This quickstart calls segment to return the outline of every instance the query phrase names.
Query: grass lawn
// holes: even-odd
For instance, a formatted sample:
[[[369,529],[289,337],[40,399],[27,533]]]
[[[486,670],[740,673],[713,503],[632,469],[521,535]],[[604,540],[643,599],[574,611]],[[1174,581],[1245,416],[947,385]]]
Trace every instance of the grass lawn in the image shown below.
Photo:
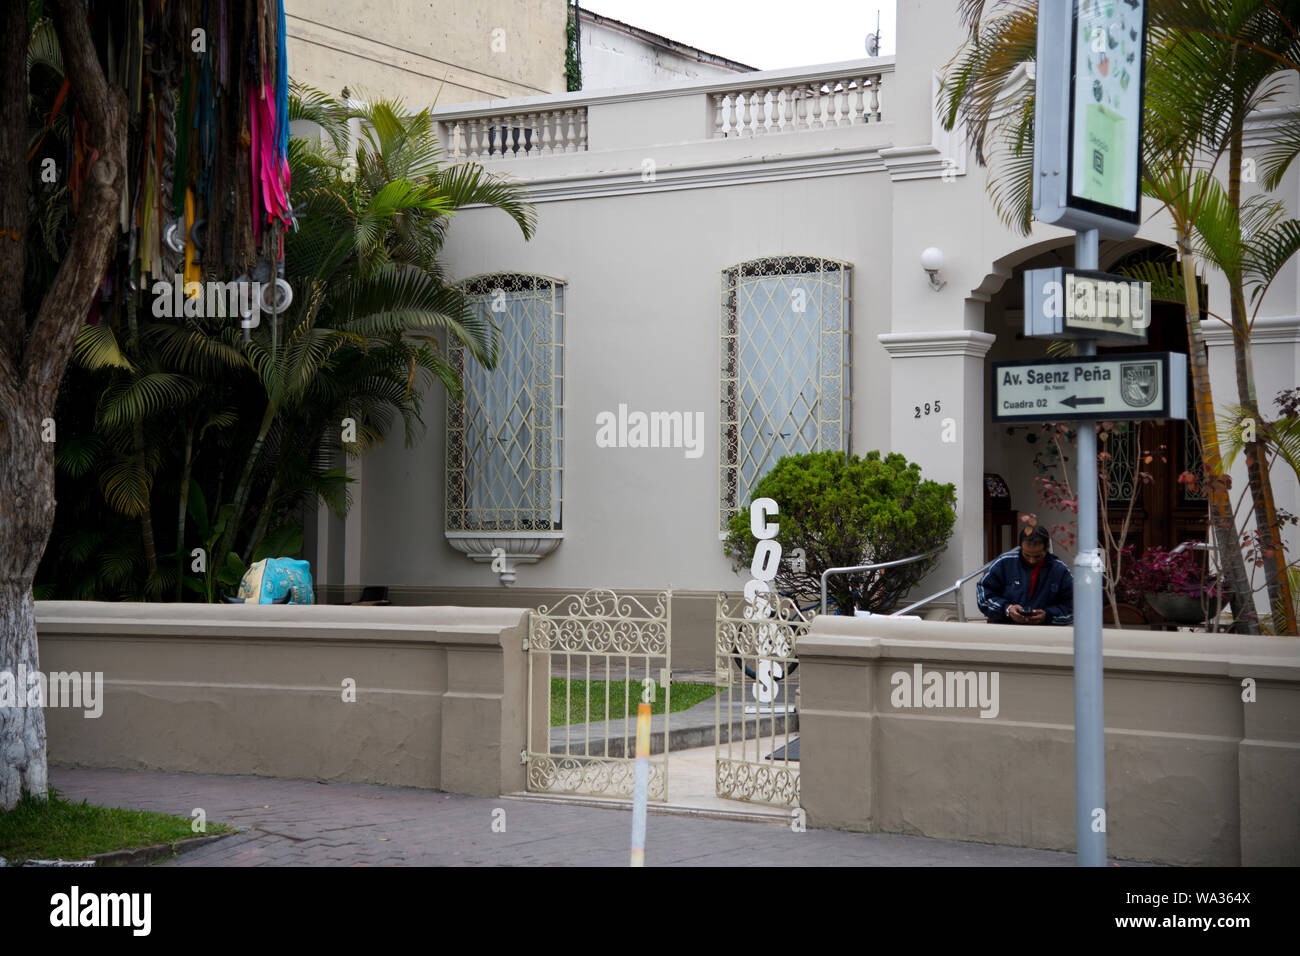
[[[626,684],[621,681],[590,681],[590,715],[586,712],[588,682],[579,680],[569,682],[569,713],[566,720],[565,707],[566,681],[562,678],[551,678],[551,727],[624,718]],[[679,712],[710,698],[717,692],[717,687],[710,685],[685,683],[674,683],[671,687],[671,712]],[[635,682],[631,684],[632,700],[626,704],[630,725],[635,723],[638,705],[641,701],[641,685]],[[651,706],[652,714],[664,714],[665,695],[663,688],[657,688],[655,699]],[[606,717],[606,692],[608,686],[610,718]]]
[[[213,835],[230,832],[227,824],[208,822],[204,833],[194,833],[191,819],[159,813],[93,806],[84,801],[78,804],[65,799],[52,789],[48,801],[26,795],[12,811],[0,811],[0,854],[11,866],[30,859],[84,860],[101,853],[178,841],[198,836]]]

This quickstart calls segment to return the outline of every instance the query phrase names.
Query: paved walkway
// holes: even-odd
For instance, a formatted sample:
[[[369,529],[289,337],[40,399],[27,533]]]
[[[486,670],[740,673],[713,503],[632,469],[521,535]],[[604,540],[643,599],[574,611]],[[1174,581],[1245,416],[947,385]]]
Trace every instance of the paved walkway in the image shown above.
[[[224,821],[248,830],[157,865],[168,866],[415,865],[627,865],[631,815],[625,810],[561,805],[506,797],[490,799],[445,794],[421,789],[233,776],[61,768],[50,768],[51,784],[72,800],[191,816],[193,809],[203,807],[209,821]],[[1072,866],[1074,854],[1001,847],[886,834],[863,834],[826,830],[792,831],[787,823],[753,823],[651,813],[647,825],[647,865],[706,866],[844,865],[849,866]],[[504,820],[505,832],[494,832],[493,820]]]

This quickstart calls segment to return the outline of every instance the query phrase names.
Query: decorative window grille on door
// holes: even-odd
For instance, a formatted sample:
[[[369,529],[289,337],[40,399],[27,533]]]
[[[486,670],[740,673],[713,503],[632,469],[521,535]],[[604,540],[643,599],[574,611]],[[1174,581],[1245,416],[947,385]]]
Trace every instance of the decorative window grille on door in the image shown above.
[[[496,367],[489,371],[472,358],[457,341],[449,349],[451,364],[463,381],[463,401],[448,401],[446,527],[447,531],[552,531],[561,529],[562,500],[564,284],[547,277],[517,274],[496,274],[468,279],[462,286],[480,320],[498,327],[499,353]]]
[[[732,514],[748,505],[755,485],[785,455],[848,449],[850,437],[851,266],[844,262],[807,256],[781,256],[747,261],[723,270],[721,287],[720,470],[719,531],[725,531]]]

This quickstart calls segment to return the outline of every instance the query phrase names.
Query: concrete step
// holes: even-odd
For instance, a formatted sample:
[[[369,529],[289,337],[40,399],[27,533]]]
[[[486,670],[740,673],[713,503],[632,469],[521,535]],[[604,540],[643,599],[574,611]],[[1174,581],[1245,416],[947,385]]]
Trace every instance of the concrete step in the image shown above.
[[[714,698],[703,701],[683,711],[671,714],[668,724],[669,752],[715,745],[715,725],[725,746],[729,739],[736,745],[742,740],[753,741],[756,734],[768,740],[765,753],[770,753],[775,722],[775,746],[784,746],[787,731],[793,739],[798,730],[798,714],[744,715],[744,706],[754,706],[734,699],[728,707],[725,695],[722,701],[723,712],[719,723]],[[622,757],[635,755],[636,720],[634,714],[626,721],[626,730],[622,719],[556,727],[551,728],[550,751],[553,755],[601,756]],[[650,753],[655,755],[664,753],[664,714],[651,717]]]

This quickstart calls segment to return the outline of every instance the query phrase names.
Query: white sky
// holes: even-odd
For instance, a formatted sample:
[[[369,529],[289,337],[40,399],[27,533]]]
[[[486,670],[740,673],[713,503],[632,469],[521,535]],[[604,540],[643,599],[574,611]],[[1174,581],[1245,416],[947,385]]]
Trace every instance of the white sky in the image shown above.
[[[895,0],[684,0],[580,0],[581,7],[717,55],[765,70],[804,66],[864,58],[866,35],[875,31],[879,12],[882,41],[880,55],[891,55],[896,49]]]

